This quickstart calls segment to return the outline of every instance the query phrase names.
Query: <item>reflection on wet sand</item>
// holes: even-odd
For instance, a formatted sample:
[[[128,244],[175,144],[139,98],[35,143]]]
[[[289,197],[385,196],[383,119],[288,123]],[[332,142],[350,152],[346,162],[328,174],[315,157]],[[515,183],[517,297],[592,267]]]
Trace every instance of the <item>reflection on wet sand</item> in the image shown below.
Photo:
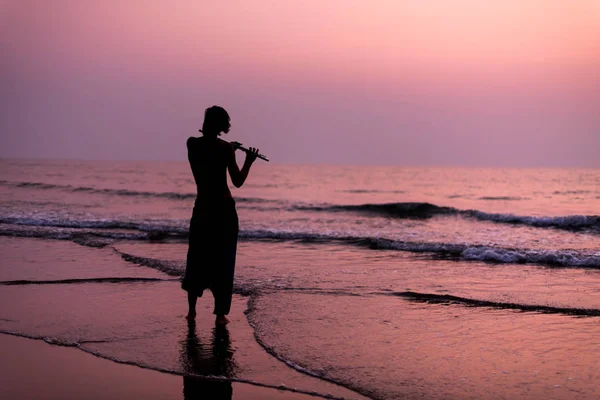
[[[202,344],[197,336],[195,322],[191,321],[188,325],[187,337],[182,342],[182,347],[180,359],[182,367],[186,374],[196,376],[183,376],[183,389],[184,399],[188,400],[206,398],[219,400],[232,399],[232,385],[230,379],[236,376],[237,366],[233,358],[233,351],[231,347],[229,332],[225,325],[218,325],[214,327],[211,343]],[[207,376],[220,378],[218,379],[209,379],[201,378]]]

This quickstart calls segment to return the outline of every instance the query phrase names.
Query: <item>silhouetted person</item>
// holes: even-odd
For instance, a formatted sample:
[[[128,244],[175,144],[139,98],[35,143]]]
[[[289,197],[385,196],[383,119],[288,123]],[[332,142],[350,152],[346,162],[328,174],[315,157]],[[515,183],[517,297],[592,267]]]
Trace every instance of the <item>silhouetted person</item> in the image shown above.
[[[200,343],[195,331],[195,322],[191,319],[188,323],[188,332],[187,337],[183,344],[181,359],[183,370],[188,374],[204,376],[216,376],[228,379],[235,377],[236,366],[233,360],[233,353],[228,331],[226,325],[217,325],[213,331],[212,343],[208,349]],[[219,400],[232,400],[232,385],[230,380],[224,380],[204,379],[200,377],[184,376],[183,381],[184,400],[210,399]]]
[[[226,316],[230,310],[232,295],[239,225],[234,201],[227,184],[227,170],[234,186],[240,188],[247,178],[251,165],[256,159],[259,150],[252,148],[246,153],[246,158],[242,170],[238,167],[235,156],[236,147],[218,137],[222,133],[228,133],[230,128],[230,117],[222,107],[214,106],[206,109],[201,138],[191,137],[187,140],[188,158],[197,187],[197,195],[190,224],[186,271],[182,283],[182,288],[188,292],[189,313],[186,318],[195,319],[197,298],[202,296],[204,289],[210,289],[213,294],[215,303],[216,324],[228,323]]]

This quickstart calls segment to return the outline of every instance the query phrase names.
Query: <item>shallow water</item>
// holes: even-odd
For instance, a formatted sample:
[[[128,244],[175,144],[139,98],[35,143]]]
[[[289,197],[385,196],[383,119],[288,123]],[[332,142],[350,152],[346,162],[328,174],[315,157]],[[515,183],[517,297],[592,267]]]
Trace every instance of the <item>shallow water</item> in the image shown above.
[[[241,228],[236,273],[234,307],[241,313],[249,300],[248,320],[252,327],[231,329],[231,340],[243,345],[235,348],[235,367],[222,375],[276,385],[279,378],[306,391],[314,384],[281,374],[281,365],[327,381],[336,382],[372,398],[597,398],[599,344],[597,340],[600,300],[600,170],[538,170],[272,166],[258,163],[241,191],[234,188]],[[2,256],[0,295],[3,303],[0,329],[85,346],[87,351],[153,368],[185,372],[179,347],[163,344],[185,340],[187,332],[175,318],[185,307],[184,294],[178,287],[187,248],[187,227],[195,194],[191,174],[184,163],[132,163],[0,161],[0,241]],[[238,335],[243,334],[270,360],[257,370]],[[211,343],[211,331],[202,331],[199,341]],[[323,386],[316,391],[337,393],[334,386]],[[210,295],[201,303],[210,313]]]
[[[0,238],[0,250],[4,255],[10,252],[16,241],[30,249],[28,254],[21,253],[18,258],[23,265],[38,264],[42,267],[50,260],[63,261],[60,257],[70,248],[72,254],[81,257],[78,263],[64,263],[56,279],[14,280],[0,282],[0,332],[42,340],[55,345],[73,347],[103,358],[140,367],[184,376],[184,392],[187,378],[199,376],[269,387],[319,396],[330,395],[334,398],[364,399],[360,395],[342,387],[298,373],[264,351],[257,342],[244,314],[249,297],[234,295],[230,326],[222,328],[214,328],[211,299],[205,298],[199,301],[197,322],[191,326],[184,318],[188,302],[180,286],[179,280],[154,270],[126,262],[112,249],[87,248],[65,241],[55,241],[57,253],[48,249],[46,239]],[[110,269],[112,278],[108,281],[105,276]]]

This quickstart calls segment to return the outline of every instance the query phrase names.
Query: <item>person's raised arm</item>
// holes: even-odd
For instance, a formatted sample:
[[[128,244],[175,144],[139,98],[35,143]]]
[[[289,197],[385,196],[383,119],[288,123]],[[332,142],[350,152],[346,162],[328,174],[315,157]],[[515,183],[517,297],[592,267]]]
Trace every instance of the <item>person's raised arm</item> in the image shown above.
[[[250,148],[250,152],[246,152],[246,156],[244,164],[241,170],[238,167],[235,155],[235,148],[232,144],[228,154],[228,168],[230,177],[232,182],[235,187],[240,188],[244,183],[248,175],[251,166],[256,159],[258,153],[258,149]]]

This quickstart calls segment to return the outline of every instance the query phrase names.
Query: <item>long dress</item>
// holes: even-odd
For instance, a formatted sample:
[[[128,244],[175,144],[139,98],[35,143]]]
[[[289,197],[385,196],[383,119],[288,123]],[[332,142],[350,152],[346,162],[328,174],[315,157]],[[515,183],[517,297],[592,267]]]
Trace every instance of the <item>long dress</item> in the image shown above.
[[[232,297],[239,223],[234,201],[229,191],[226,178],[227,164],[232,153],[229,145],[219,139],[202,137],[188,139],[188,157],[197,186],[197,195],[190,223],[186,269],[181,287],[189,293],[201,297],[205,289],[210,289],[213,294],[215,302],[214,314],[227,315],[230,310]]]

